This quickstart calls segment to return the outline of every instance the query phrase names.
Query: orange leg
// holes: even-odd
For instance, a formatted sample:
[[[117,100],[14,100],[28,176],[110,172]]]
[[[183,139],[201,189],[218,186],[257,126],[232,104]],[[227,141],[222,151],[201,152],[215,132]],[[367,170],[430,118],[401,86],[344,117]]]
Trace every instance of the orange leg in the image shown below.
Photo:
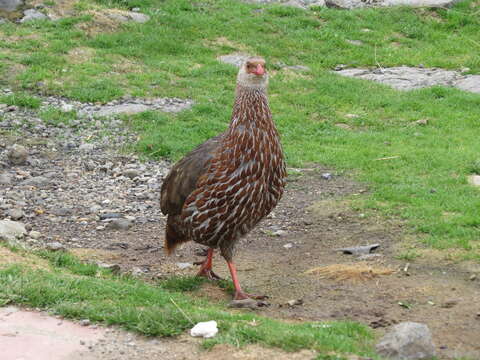
[[[211,248],[209,248],[207,254],[207,258],[201,264],[201,265],[200,269],[196,276],[200,276],[208,278],[210,280],[220,280],[221,278],[212,271],[212,262],[214,250]]]
[[[237,275],[236,268],[233,262],[228,262],[227,260],[227,264],[229,268],[234,286],[235,288],[234,300],[242,300],[250,298],[257,299],[264,299],[268,298],[268,296],[262,295],[256,295],[245,293],[241,288]]]

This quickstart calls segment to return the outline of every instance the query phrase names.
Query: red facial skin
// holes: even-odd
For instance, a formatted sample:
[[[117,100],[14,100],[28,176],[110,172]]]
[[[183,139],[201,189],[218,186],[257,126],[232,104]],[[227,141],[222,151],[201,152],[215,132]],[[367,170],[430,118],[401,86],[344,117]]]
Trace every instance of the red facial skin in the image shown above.
[[[262,76],[266,73],[265,66],[263,63],[251,63],[247,65],[247,72],[250,73],[254,74],[258,76]]]

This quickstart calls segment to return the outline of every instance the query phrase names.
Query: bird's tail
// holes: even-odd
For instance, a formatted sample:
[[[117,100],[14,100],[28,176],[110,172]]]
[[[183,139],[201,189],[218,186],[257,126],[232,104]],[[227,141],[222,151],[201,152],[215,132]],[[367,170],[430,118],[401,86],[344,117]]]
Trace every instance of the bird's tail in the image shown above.
[[[181,230],[181,222],[179,222],[177,216],[169,216],[167,220],[164,248],[167,254],[170,255],[174,252],[175,248],[182,243],[189,241],[185,234]]]

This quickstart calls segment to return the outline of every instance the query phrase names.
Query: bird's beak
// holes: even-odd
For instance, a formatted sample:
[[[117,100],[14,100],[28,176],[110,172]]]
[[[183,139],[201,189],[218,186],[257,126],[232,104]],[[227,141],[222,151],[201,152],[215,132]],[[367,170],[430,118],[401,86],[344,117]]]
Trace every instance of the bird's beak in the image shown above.
[[[265,71],[265,70],[261,64],[258,64],[254,72],[253,73],[258,76],[260,76],[264,75]]]

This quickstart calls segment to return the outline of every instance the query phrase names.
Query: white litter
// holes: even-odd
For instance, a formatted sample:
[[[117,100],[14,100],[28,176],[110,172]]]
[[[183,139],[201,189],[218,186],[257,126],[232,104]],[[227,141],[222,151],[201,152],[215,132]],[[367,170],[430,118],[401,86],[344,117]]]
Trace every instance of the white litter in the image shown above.
[[[217,322],[213,320],[212,321],[202,322],[196,324],[190,331],[190,335],[194,337],[198,337],[209,338],[213,337],[218,333]]]

